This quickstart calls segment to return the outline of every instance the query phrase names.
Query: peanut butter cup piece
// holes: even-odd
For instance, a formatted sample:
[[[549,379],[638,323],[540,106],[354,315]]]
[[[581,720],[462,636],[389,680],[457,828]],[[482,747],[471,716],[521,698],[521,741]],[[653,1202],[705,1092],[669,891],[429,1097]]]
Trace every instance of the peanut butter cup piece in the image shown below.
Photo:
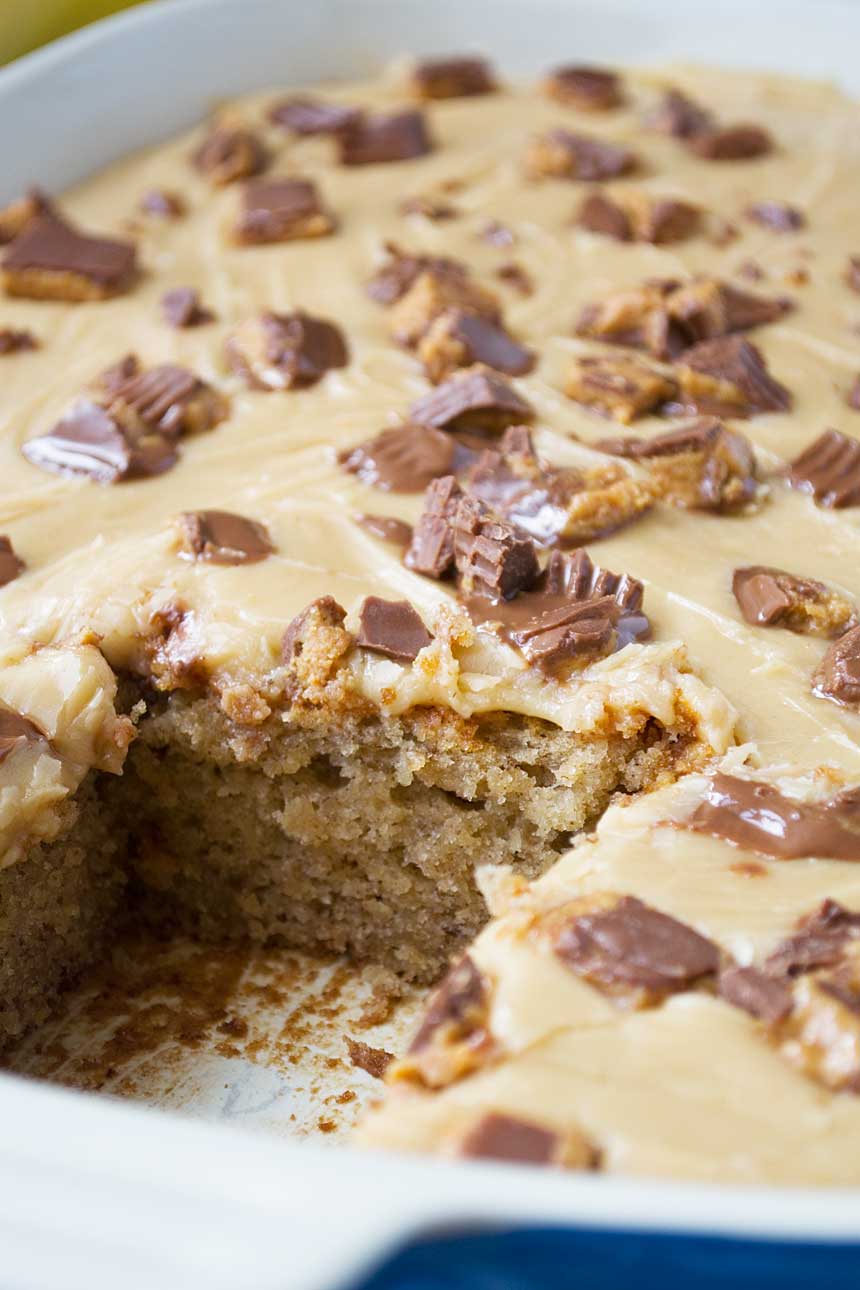
[[[565,65],[552,70],[543,81],[543,92],[556,101],[583,111],[605,111],[619,106],[623,100],[620,78],[614,71],[587,65]]]
[[[507,426],[532,421],[535,414],[530,404],[499,374],[479,363],[453,377],[417,401],[410,410],[410,418],[417,423],[450,430],[467,429],[478,429],[500,434]]]
[[[670,375],[636,357],[624,355],[585,355],[574,360],[565,381],[564,391],[567,396],[600,414],[626,424],[659,408],[677,393],[676,383]]]
[[[442,199],[428,195],[416,194],[401,201],[398,207],[399,213],[403,215],[418,215],[430,221],[437,222],[456,218],[460,213],[459,209],[451,203]]]
[[[260,562],[275,550],[267,529],[262,523],[234,513],[218,510],[183,512],[178,518],[177,525],[181,540],[181,554],[190,559],[223,565],[236,565]]]
[[[394,304],[403,297],[422,273],[429,271],[436,277],[447,275],[463,280],[468,279],[469,273],[467,267],[461,262],[444,257],[437,257],[407,252],[389,241],[386,245],[386,260],[367,283],[365,289],[370,297],[386,307]]]
[[[577,216],[576,224],[588,230],[623,242],[634,240],[658,245],[681,241],[696,232],[700,221],[700,210],[690,204],[675,199],[661,198],[645,193],[626,193],[616,200],[600,190],[596,190],[587,196]]]
[[[860,375],[858,375],[846,393],[845,397],[845,401],[848,406],[855,410],[860,410]]]
[[[49,745],[46,735],[37,725],[28,718],[4,705],[0,705],[0,765],[27,747],[40,744],[47,749]]]
[[[392,516],[369,513],[358,513],[353,516],[356,525],[380,540],[405,548],[410,545],[413,535],[413,530],[412,526],[396,517]]]
[[[234,230],[235,240],[244,245],[267,244],[328,235],[336,228],[336,220],[324,207],[315,185],[308,180],[272,178],[254,180],[245,185],[242,194],[240,213]]]
[[[597,189],[586,196],[576,218],[578,226],[588,231],[612,238],[621,242],[633,241],[633,231],[630,219],[622,206]]]
[[[349,351],[343,334],[338,326],[332,322],[297,311],[291,314],[264,313],[243,323],[227,341],[226,354],[231,367],[254,389],[271,391],[305,388],[316,384],[328,371],[346,366],[349,361]]]
[[[860,292],[860,256],[850,256],[847,262],[844,276],[844,280],[847,286],[855,291]]]
[[[679,507],[729,513],[744,507],[754,500],[757,494],[756,463],[752,446],[745,436],[728,428],[715,418],[704,418],[681,428],[649,439],[619,438],[598,441],[594,446],[597,450],[639,461],[648,467],[664,500]]]
[[[421,492],[435,479],[450,473],[454,463],[456,444],[451,435],[431,427],[418,425],[404,425],[383,431],[378,435],[341,454],[339,461],[344,469],[358,476],[364,483],[382,490],[407,493]]]
[[[801,211],[786,202],[771,201],[749,204],[744,213],[749,220],[771,230],[778,232],[793,232],[805,227],[805,218]]]
[[[39,216],[57,216],[50,198],[37,187],[30,187],[23,196],[0,208],[0,243],[5,244],[11,242],[22,232],[26,225]]]
[[[763,566],[747,566],[734,570],[732,586],[733,593],[743,616],[750,624],[763,627],[779,626],[801,634],[830,637],[841,634],[856,622],[856,608],[844,597],[817,580],[799,577],[784,570]]]
[[[0,327],[0,355],[8,355],[35,349],[39,347],[39,343],[31,331],[24,329],[18,329],[7,327]]]
[[[79,302],[99,300],[120,294],[130,286],[137,273],[136,249],[132,243],[109,238],[93,237],[79,232],[57,217],[51,214],[39,216],[29,221],[7,250],[3,260],[3,277],[6,293],[11,296]]]
[[[391,601],[369,595],[362,603],[359,613],[359,624],[355,639],[357,645],[397,661],[410,662],[434,639],[409,601]]]
[[[696,131],[686,137],[687,146],[699,157],[711,161],[751,160],[769,154],[773,149],[773,141],[767,130],[753,124],[740,123],[734,125],[714,126]]]
[[[781,1022],[792,1011],[793,1003],[791,990],[783,980],[750,966],[729,965],[720,972],[717,983],[718,993],[723,999],[765,1023]]]
[[[174,191],[163,189],[153,189],[146,192],[140,200],[140,209],[143,213],[165,219],[174,220],[182,217],[186,212],[186,205],[182,196]]]
[[[305,136],[316,135],[337,134],[358,121],[362,114],[360,108],[331,103],[309,96],[290,96],[273,103],[268,112],[269,121],[294,134]]]
[[[214,122],[205,138],[192,154],[191,160],[194,167],[215,186],[220,187],[256,175],[264,169],[268,161],[267,153],[259,137],[252,130],[226,122]]]
[[[92,402],[81,401],[48,433],[25,442],[20,451],[36,467],[54,473],[72,476],[85,476],[99,483],[109,483],[163,473],[177,462],[177,452],[172,439],[154,429],[142,429],[139,434],[126,429],[104,408]]]
[[[712,113],[676,88],[670,88],[664,94],[656,106],[646,117],[644,123],[648,128],[675,138],[686,139],[710,129],[715,122]]]
[[[536,360],[534,353],[520,344],[503,328],[471,312],[461,309],[451,309],[438,316],[423,336],[418,347],[418,355],[423,363],[428,379],[435,383],[444,379],[458,368],[480,363],[506,374],[517,376],[525,375],[534,368]]]
[[[834,641],[827,651],[813,677],[812,693],[845,706],[860,707],[860,626],[855,626]]]
[[[493,601],[509,600],[534,583],[539,571],[536,549],[532,539],[517,531],[514,526],[501,519],[475,497],[463,496],[457,503],[452,519],[454,557],[460,589],[466,597],[478,596]]]
[[[103,371],[94,386],[94,391],[113,419],[137,436],[141,430],[157,430],[169,438],[205,432],[213,428],[225,418],[229,409],[228,402],[217,390],[188,369],[172,364],[161,364],[149,369],[142,369],[134,355],[128,355],[122,361]]]
[[[500,265],[495,271],[497,277],[515,290],[522,296],[529,296],[535,293],[535,285],[533,279],[526,269],[516,262],[512,261]]]
[[[451,310],[458,310],[484,319],[489,323],[501,326],[501,311],[497,297],[490,291],[472,280],[468,274],[440,272],[428,267],[420,272],[410,286],[388,312],[388,325],[392,335],[398,343],[410,348],[417,346],[438,317]]]
[[[198,290],[187,287],[179,287],[167,291],[161,298],[161,308],[166,321],[174,328],[181,329],[204,325],[214,320],[215,314],[202,304]]]
[[[562,128],[556,128],[532,139],[526,151],[524,163],[527,174],[533,178],[555,177],[574,180],[595,181],[617,177],[629,173],[637,167],[636,155],[625,147],[586,135],[574,133]]]
[[[831,966],[839,962],[847,945],[853,940],[860,939],[860,912],[852,912],[828,897],[815,910],[799,919],[794,933],[779,943],[768,957],[765,966],[768,973],[776,977],[793,977],[818,968]]]
[[[799,977],[792,984],[792,1010],[788,1017],[773,1028],[772,1034],[782,1054],[805,1074],[831,1091],[860,1094],[860,946],[854,944],[845,947],[842,959],[834,967],[817,970]]]
[[[449,970],[430,998],[421,1022],[404,1058],[394,1064],[388,1073],[389,1082],[410,1081],[432,1088],[445,1087],[483,1064],[494,1051],[495,1045],[489,1030],[491,995],[490,983],[467,952]]]
[[[411,88],[418,97],[425,100],[434,100],[481,95],[496,91],[497,85],[491,67],[484,58],[465,56],[457,57],[422,60],[413,67],[410,78]]]
[[[405,110],[397,113],[363,116],[347,125],[337,136],[340,164],[349,166],[390,163],[408,160],[425,155],[432,151],[433,145],[423,113],[419,110]]]
[[[25,562],[21,559],[14,550],[10,538],[6,535],[0,535],[0,588],[16,579],[21,572],[26,568]]]
[[[489,1111],[479,1116],[460,1138],[456,1150],[457,1156],[467,1159],[487,1159],[511,1163],[578,1169],[595,1169],[599,1163],[599,1152],[579,1131],[571,1130],[562,1133],[542,1126],[534,1121],[495,1112]]]
[[[810,494],[819,505],[834,509],[860,505],[860,442],[830,428],[810,444],[791,464],[786,477],[791,487]]]
[[[781,860],[816,857],[860,862],[860,789],[849,789],[822,801],[809,802],[787,797],[774,784],[716,772],[707,784],[704,798],[682,827],[720,838],[738,847]],[[856,672],[857,699],[860,699],[860,662],[858,658]],[[860,642],[860,628],[855,628],[845,636],[856,634]],[[843,637],[834,644],[839,645],[847,637]]]
[[[712,340],[704,341],[685,351],[680,364],[676,369],[680,390],[679,411],[700,411],[706,414],[744,416],[768,412],[784,412],[790,410],[793,401],[791,393],[769,373],[762,354],[759,348],[741,336],[723,336]]]
[[[450,574],[455,568],[454,519],[458,505],[463,495],[455,477],[450,474],[430,482],[427,488],[422,513],[414,529],[412,539],[404,558],[404,564],[413,571],[438,580]]]

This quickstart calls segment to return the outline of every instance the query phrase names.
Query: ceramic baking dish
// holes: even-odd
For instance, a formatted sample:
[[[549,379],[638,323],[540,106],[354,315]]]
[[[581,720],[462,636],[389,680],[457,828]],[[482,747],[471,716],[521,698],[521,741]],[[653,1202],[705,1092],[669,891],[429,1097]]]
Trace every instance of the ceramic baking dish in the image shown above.
[[[593,1271],[586,1285],[619,1283],[596,1279],[595,1267],[624,1276],[606,1251],[654,1274],[668,1249],[675,1273],[704,1265],[738,1286],[751,1266],[789,1286],[812,1271],[830,1286],[858,1283],[860,1212],[857,1193],[692,1186],[598,1177],[554,1176],[508,1166],[456,1165],[362,1154],[343,1147],[291,1143],[0,1075],[0,1286],[38,1290],[142,1290],[156,1287],[314,1290],[358,1284],[369,1267],[412,1237],[429,1232],[523,1226],[563,1229],[525,1249],[535,1286],[555,1247],[561,1259],[582,1258]],[[848,2],[697,5],[667,0],[387,0],[162,0],[88,29],[0,72],[0,201],[38,179],[56,191],[131,149],[156,141],[199,119],[216,98],[258,88],[369,74],[402,52],[484,51],[509,72],[529,74],[564,56],[616,64],[690,59],[824,76],[860,92],[860,7]],[[458,1263],[421,1284],[512,1286],[513,1279],[470,1280],[465,1252]]]

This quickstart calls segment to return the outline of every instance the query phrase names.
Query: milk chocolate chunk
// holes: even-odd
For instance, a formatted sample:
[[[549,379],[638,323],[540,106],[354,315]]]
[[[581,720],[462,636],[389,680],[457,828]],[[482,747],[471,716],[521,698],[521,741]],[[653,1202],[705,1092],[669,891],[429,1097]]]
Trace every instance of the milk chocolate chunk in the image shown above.
[[[264,313],[243,323],[227,341],[226,354],[231,367],[242,376],[251,388],[261,390],[285,390],[309,387],[317,383],[328,371],[346,366],[349,361],[349,351],[343,334],[338,326],[332,322],[298,311],[290,314]]]
[[[432,151],[433,145],[423,113],[418,110],[406,110],[392,114],[363,116],[347,125],[337,136],[340,163],[349,166],[398,162],[420,157]]]
[[[80,302],[104,299],[121,293],[130,286],[137,272],[136,248],[131,243],[110,238],[92,237],[79,232],[56,216],[42,215],[30,221],[10,246],[3,259],[3,276],[6,293],[13,296]]]
[[[719,970],[720,958],[717,946],[690,926],[630,896],[587,899],[576,903],[567,917],[558,917],[553,938],[554,950],[565,966],[597,987],[613,995],[628,996],[639,1006],[647,1006],[672,993],[686,989],[704,977],[711,976]]]
[[[825,654],[812,679],[812,688],[814,694],[846,706],[860,707],[860,626],[854,626],[834,641]]]
[[[611,70],[585,65],[566,65],[555,69],[547,76],[543,83],[544,92],[551,98],[566,105],[585,111],[602,111],[618,107],[623,100],[620,78]]]
[[[38,348],[38,341],[31,331],[24,329],[17,329],[6,327],[0,327],[0,355],[13,354]]]
[[[501,327],[501,312],[498,300],[494,293],[477,283],[466,273],[437,272],[431,268],[426,268],[417,276],[408,289],[389,310],[388,323],[391,334],[398,343],[409,348],[416,347],[438,318],[452,309],[474,315]]]
[[[773,150],[773,140],[767,130],[753,124],[742,123],[728,126],[716,126],[696,131],[686,138],[687,146],[698,156],[706,160],[719,161],[748,160],[764,156]]]
[[[296,239],[313,238],[330,234],[336,227],[336,220],[324,207],[315,184],[307,180],[291,178],[253,180],[245,185],[242,194],[241,208],[234,232],[237,241],[246,245],[275,243]]]
[[[564,391],[568,397],[593,409],[598,413],[626,424],[658,408],[677,393],[677,387],[673,378],[659,369],[631,356],[587,355],[574,360],[564,385]]]
[[[494,601],[509,600],[534,582],[539,570],[535,545],[531,538],[521,534],[510,524],[502,520],[476,498],[465,496],[458,501],[452,520],[454,558],[461,590],[467,597],[475,596]]]
[[[635,154],[625,147],[592,137],[557,128],[531,140],[526,152],[525,165],[527,173],[534,178],[552,177],[576,180],[595,181],[617,177],[635,169],[637,162]]]
[[[102,373],[95,387],[101,402],[105,403],[111,416],[134,436],[142,430],[157,430],[169,438],[208,431],[224,419],[228,411],[227,401],[220,393],[190,370],[173,364],[162,364],[149,369],[141,369],[135,357],[131,355]]]
[[[365,597],[360,609],[359,625],[355,644],[397,661],[411,662],[433,639],[420,617],[408,601],[390,601],[374,596]]]
[[[206,324],[214,320],[215,316],[212,311],[202,305],[198,290],[187,287],[178,287],[168,291],[161,297],[161,307],[166,321],[175,328],[182,329]]]
[[[745,213],[748,219],[765,227],[777,232],[791,232],[796,231],[804,227],[806,222],[803,213],[795,207],[785,202],[773,201],[768,201],[753,204],[747,207]]]
[[[706,414],[744,416],[768,412],[786,412],[792,407],[792,396],[789,390],[772,376],[758,347],[740,336],[723,336],[697,344],[685,351],[677,372],[681,392],[679,411],[700,411]]]
[[[860,442],[830,428],[810,444],[791,464],[788,470],[787,479],[790,486],[811,495],[820,506],[836,509],[860,505]]]
[[[405,548],[410,545],[413,535],[413,529],[411,525],[395,517],[368,513],[359,513],[354,516],[355,522],[364,530],[379,539]]]
[[[435,383],[444,379],[458,368],[480,363],[506,374],[516,376],[525,375],[534,368],[536,360],[534,352],[521,345],[502,327],[467,310],[455,308],[440,314],[422,337],[418,347],[418,355],[423,363],[428,379]]]
[[[849,942],[860,939],[860,912],[851,912],[832,899],[825,899],[817,909],[799,920],[795,933],[781,942],[768,957],[765,967],[768,973],[778,977],[793,977],[818,968],[832,966],[840,961]]]
[[[183,512],[177,520],[182,542],[181,552],[188,558],[221,565],[235,565],[256,563],[264,559],[275,550],[267,529],[262,523],[234,513],[218,510]]]
[[[44,733],[36,724],[23,715],[4,705],[0,705],[0,764],[4,763],[7,759],[28,746],[39,743],[47,745],[48,742]]]
[[[192,164],[215,186],[219,187],[257,174],[265,168],[268,158],[262,142],[254,132],[241,126],[216,122],[200,145],[192,154]]]
[[[429,271],[436,277],[447,275],[463,280],[468,279],[468,269],[461,262],[444,257],[436,257],[406,252],[393,243],[386,243],[387,259],[367,283],[365,288],[368,296],[385,306],[392,305],[402,298],[422,273]]]
[[[412,540],[404,558],[406,566],[416,572],[438,580],[452,572],[455,564],[454,529],[454,518],[458,504],[462,497],[462,491],[453,475],[447,475],[430,483],[427,488],[423,511],[414,530]]]
[[[0,209],[0,243],[5,244],[14,240],[32,220],[39,216],[55,215],[54,207],[49,197],[36,187],[30,187],[24,195]]]
[[[605,194],[598,190],[587,195],[577,215],[576,222],[579,226],[589,231],[613,238],[618,241],[627,242],[632,240],[633,234],[631,222],[626,212],[620,205]]]
[[[358,121],[362,114],[359,108],[326,102],[309,96],[292,96],[278,101],[269,108],[268,120],[294,134],[306,136],[324,134],[337,134]]]
[[[533,408],[512,386],[493,370],[479,363],[453,377],[417,401],[410,410],[410,418],[417,423],[451,430],[466,429],[479,429],[499,434],[509,425],[531,421],[534,416]]]
[[[503,1162],[578,1169],[593,1169],[599,1166],[600,1152],[577,1130],[556,1131],[548,1129],[533,1121],[496,1112],[488,1111],[478,1117],[460,1138],[456,1150],[457,1156],[468,1159],[489,1159]]]
[[[341,455],[340,464],[367,484],[385,491],[412,493],[423,491],[431,481],[449,473],[453,467],[456,445],[454,439],[444,432],[428,426],[404,425],[387,430]]]
[[[835,965],[799,976],[792,986],[793,1011],[774,1031],[781,1053],[805,1074],[832,1091],[860,1094],[860,946],[845,945],[842,959]]]
[[[10,538],[6,535],[0,535],[0,587],[5,586],[16,578],[26,568],[25,563],[14,551]]]
[[[176,219],[182,217],[186,211],[186,205],[184,199],[176,192],[163,189],[153,189],[146,192],[140,202],[140,208],[144,213],[166,219]]]
[[[667,306],[672,316],[690,337],[691,342],[708,340],[748,330],[780,320],[793,306],[785,298],[773,299],[755,295],[714,279],[700,279],[679,286],[670,293]]]
[[[732,586],[733,593],[743,616],[750,624],[763,627],[779,626],[798,633],[828,637],[839,635],[856,622],[856,609],[847,599],[817,580],[799,577],[784,570],[763,566],[747,566],[734,570]]]
[[[491,999],[490,984],[468,953],[464,954],[450,969],[430,998],[422,1021],[405,1057],[394,1064],[387,1074],[389,1082],[405,1080],[419,1083],[429,1088],[441,1088],[472,1071],[485,1062],[494,1050],[494,1042],[489,1030],[489,1018]]]
[[[738,847],[781,860],[816,857],[850,861],[860,861],[860,789],[847,789],[824,801],[807,802],[787,797],[772,784],[717,772],[707,784],[704,799],[685,823],[684,827],[720,838]]]
[[[754,500],[757,494],[756,463],[752,446],[745,436],[729,429],[715,418],[703,418],[679,429],[645,440],[626,438],[601,440],[594,445],[598,450],[639,461],[647,465],[663,499],[673,505],[685,508],[731,513],[744,507]]]
[[[666,91],[655,109],[646,117],[645,124],[650,128],[675,138],[686,139],[709,130],[713,125],[714,118],[710,112],[680,91],[674,88]]]
[[[419,97],[426,100],[445,99],[480,95],[493,92],[497,87],[494,75],[487,61],[478,57],[455,57],[424,60],[417,63],[412,71],[411,86]]]
[[[30,463],[49,472],[73,476],[84,476],[103,483],[162,473],[177,462],[176,449],[171,439],[156,430],[143,430],[140,435],[124,429],[106,409],[92,402],[81,401],[48,433],[25,442],[20,450]]]
[[[774,1023],[783,1020],[792,1010],[793,1002],[791,990],[783,980],[754,968],[731,965],[721,971],[718,978],[717,987],[719,995],[734,1006],[767,1023]]]

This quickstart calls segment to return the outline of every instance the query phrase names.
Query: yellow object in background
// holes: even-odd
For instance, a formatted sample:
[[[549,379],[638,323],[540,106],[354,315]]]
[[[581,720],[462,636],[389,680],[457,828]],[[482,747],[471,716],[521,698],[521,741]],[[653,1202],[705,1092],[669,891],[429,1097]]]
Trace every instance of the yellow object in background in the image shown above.
[[[142,0],[0,0],[0,62],[5,63],[71,31],[110,14],[142,2]]]

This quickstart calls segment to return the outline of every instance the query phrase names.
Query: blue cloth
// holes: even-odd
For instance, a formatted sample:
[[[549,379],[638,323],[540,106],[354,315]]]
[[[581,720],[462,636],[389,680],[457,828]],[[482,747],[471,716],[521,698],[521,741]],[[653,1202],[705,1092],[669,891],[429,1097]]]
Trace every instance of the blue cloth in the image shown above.
[[[568,1290],[708,1290],[860,1290],[860,1201],[858,1197],[858,1244],[783,1243],[718,1237],[579,1229],[533,1229],[439,1237],[415,1242],[391,1257],[382,1267],[349,1290]]]

